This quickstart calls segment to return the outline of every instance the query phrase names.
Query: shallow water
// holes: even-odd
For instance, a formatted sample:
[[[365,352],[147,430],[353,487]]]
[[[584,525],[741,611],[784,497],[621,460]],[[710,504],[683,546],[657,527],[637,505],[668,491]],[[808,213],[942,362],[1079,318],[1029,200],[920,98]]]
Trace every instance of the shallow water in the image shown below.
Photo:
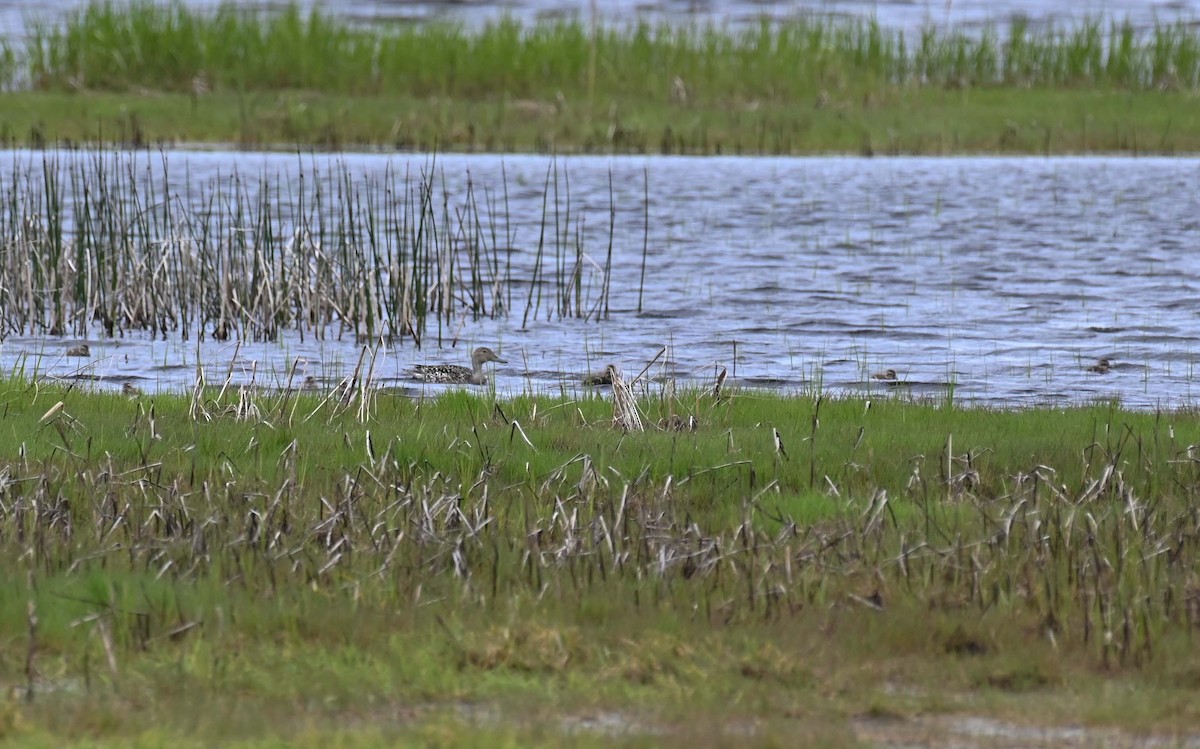
[[[708,384],[721,366],[742,384],[783,390],[899,394],[1002,406],[1075,403],[1114,397],[1136,409],[1193,404],[1200,390],[1192,385],[1200,358],[1200,213],[1196,190],[1200,160],[1187,158],[778,158],[574,157],[557,162],[564,182],[570,178],[572,220],[590,257],[602,265],[607,243],[609,173],[613,173],[615,222],[610,320],[561,318],[546,305],[522,327],[525,293],[519,290],[509,319],[456,322],[442,329],[442,349],[431,326],[421,350],[408,343],[380,349],[375,369],[378,384],[419,389],[404,373],[414,363],[465,360],[475,345],[497,346],[508,364],[497,365],[496,382],[501,392],[577,390],[581,375],[616,361],[630,378],[667,347],[650,374]],[[189,387],[200,363],[208,379],[276,386],[286,381],[293,361],[302,361],[298,374],[332,384],[355,367],[361,349],[351,336],[320,341],[288,332],[276,343],[152,340],[141,334],[106,340],[92,335],[89,360],[61,356],[77,340],[10,335],[0,346],[0,366],[29,372],[95,375],[103,387],[117,388],[128,379],[149,390]],[[423,156],[242,154],[167,152],[175,201],[201,205],[228,185],[233,166],[252,190],[254,173],[282,176],[340,168],[365,179],[419,172],[431,163]],[[467,179],[496,197],[507,178],[515,276],[530,268],[539,238],[548,157],[442,155],[436,165],[451,195],[461,194]],[[643,179],[649,182],[649,228],[644,310],[636,312],[643,241]],[[12,164],[41,164],[39,154],[0,153],[0,175],[12,174]],[[584,278],[585,307],[598,297],[599,270],[589,263]],[[895,368],[900,384],[874,381],[870,373]],[[1086,371],[1101,356],[1114,361],[1107,375]],[[160,161],[142,154],[139,169]]]
[[[1192,21],[1200,16],[1200,0],[599,0],[595,5],[606,22],[621,22],[640,17],[678,22],[742,23],[764,17],[781,18],[807,13],[876,17],[884,25],[912,30],[930,24],[969,28],[989,24],[1002,25],[1018,13],[1036,24],[1067,21],[1100,16],[1124,19],[1144,28],[1157,22]],[[505,0],[499,3],[476,0],[318,0],[297,0],[302,7],[319,6],[329,11],[358,21],[450,19],[472,24],[507,15],[529,22],[541,19],[565,18],[591,18],[592,0]],[[0,0],[0,33],[20,33],[31,18],[54,22],[81,4],[80,0],[41,0],[34,9],[26,0]],[[285,2],[233,0],[239,6],[270,8]],[[217,0],[181,0],[192,8],[217,6]]]

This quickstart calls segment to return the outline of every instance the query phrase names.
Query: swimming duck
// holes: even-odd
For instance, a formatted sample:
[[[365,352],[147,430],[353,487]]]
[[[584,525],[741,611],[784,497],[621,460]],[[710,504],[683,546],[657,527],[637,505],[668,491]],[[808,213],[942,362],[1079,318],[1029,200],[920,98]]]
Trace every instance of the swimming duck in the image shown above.
[[[615,365],[608,365],[605,370],[599,373],[593,373],[586,375],[583,379],[583,385],[588,386],[611,386],[613,381],[612,373]]]
[[[885,381],[894,381],[898,378],[895,369],[888,369],[886,370],[874,373],[870,376],[874,379]]]
[[[80,344],[66,349],[65,356],[70,357],[90,357],[90,350],[88,344]]]
[[[139,396],[142,394],[142,390],[132,383],[130,382],[125,382],[122,387],[122,394],[131,398]]]
[[[1109,373],[1111,368],[1111,361],[1107,358],[1100,358],[1097,363],[1087,367],[1087,371],[1092,373],[1105,374]]]
[[[490,362],[507,363],[507,361],[499,358],[493,350],[487,347],[478,347],[473,351],[471,359],[472,363],[471,368],[451,364],[423,365],[414,366],[411,373],[414,379],[426,382],[452,384],[467,384],[482,385],[487,384],[488,379],[483,370],[483,364]]]

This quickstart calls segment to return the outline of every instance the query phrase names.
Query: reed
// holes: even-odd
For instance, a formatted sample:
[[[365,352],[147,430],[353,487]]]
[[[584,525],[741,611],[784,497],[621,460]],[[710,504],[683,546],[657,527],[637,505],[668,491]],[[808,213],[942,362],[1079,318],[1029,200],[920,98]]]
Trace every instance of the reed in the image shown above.
[[[607,251],[584,254],[583,215],[548,186],[539,230],[552,241],[540,241],[535,255],[517,247],[506,205],[480,205],[476,184],[469,179],[460,193],[450,188],[434,157],[419,173],[387,171],[381,176],[361,176],[342,166],[324,170],[299,164],[298,175],[228,173],[181,195],[173,184],[169,159],[122,152],[62,153],[17,158],[6,178],[0,222],[0,335],[31,333],[80,336],[143,331],[153,334],[275,341],[285,330],[318,337],[353,336],[360,341],[442,340],[461,320],[504,317],[512,313],[512,295],[528,290],[526,316],[599,319],[609,314],[615,207],[609,206]],[[553,278],[543,276],[543,253],[556,264]],[[542,288],[552,289],[556,303],[542,310]],[[566,173],[553,161],[552,173]]]
[[[1191,152],[1200,147],[1190,101],[1200,66],[1196,30],[1185,25],[1162,25],[1149,30],[1099,18],[1037,29],[1019,18],[1003,30],[926,29],[916,34],[882,28],[869,19],[810,16],[750,27],[546,23],[527,26],[505,20],[470,30],[446,24],[360,25],[292,6],[275,13],[233,8],[193,10],[180,5],[102,4],[85,5],[65,22],[34,24],[27,39],[0,42],[0,142],[33,146],[102,142],[132,145],[182,141],[234,142],[245,148],[301,145],[333,150],[360,145],[423,150],[670,153],[963,153]]]
[[[991,28],[978,33],[929,27],[913,37],[881,26],[872,19],[807,16],[739,28],[641,23],[591,26],[580,20],[525,26],[513,20],[493,21],[474,31],[448,24],[356,25],[317,10],[305,11],[295,5],[270,13],[224,5],[211,12],[176,4],[93,2],[72,13],[63,24],[35,23],[24,49],[0,48],[0,80],[23,80],[39,88],[124,90],[134,86],[201,95],[207,91],[296,90],[468,98],[508,97],[515,108],[528,98],[554,108],[587,106],[610,99],[670,99],[683,108],[701,103],[810,98],[822,91],[900,86],[1035,86],[1133,89],[1194,88],[1200,78],[1200,35],[1186,24],[1164,24],[1142,32],[1125,23],[1094,18],[1068,25],[1037,28],[1018,17],[1003,33]]]

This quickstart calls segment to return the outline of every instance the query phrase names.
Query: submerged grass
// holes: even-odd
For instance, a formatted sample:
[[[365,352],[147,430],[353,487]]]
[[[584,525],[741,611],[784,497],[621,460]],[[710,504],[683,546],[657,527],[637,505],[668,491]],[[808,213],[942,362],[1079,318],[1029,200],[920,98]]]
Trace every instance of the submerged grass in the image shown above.
[[[199,188],[173,183],[169,160],[119,152],[61,153],[14,159],[0,196],[0,339],[17,332],[114,336],[130,330],[218,339],[276,340],[285,329],[319,338],[348,336],[361,342],[443,339],[465,319],[510,317],[599,319],[609,316],[616,207],[609,192],[607,256],[587,252],[590,237],[602,236],[603,229],[586,230],[586,215],[571,202],[565,171],[552,161],[545,176],[543,211],[539,220],[522,217],[519,225],[539,235],[518,237],[508,212],[507,184],[477,186],[467,174],[464,187],[450,187],[434,156],[417,173],[388,169],[381,175],[357,175],[341,164],[325,169],[298,159],[294,174],[241,175],[234,169]]]
[[[1197,424],[1192,413],[1130,413],[1111,405],[1013,413],[880,401],[705,391],[640,397],[644,433],[615,429],[613,404],[601,397],[492,399],[459,392],[419,402],[359,389],[356,403],[305,393],[197,389],[192,395],[123,397],[10,379],[0,384],[0,557],[11,571],[0,602],[3,734],[18,742],[228,740],[313,743],[344,732],[348,746],[403,741],[551,744],[567,736],[650,745],[764,743],[787,736],[849,746],[880,715],[902,727],[918,715],[966,713],[1051,724],[1058,721],[1172,732],[1196,724],[1194,632],[1200,621]],[[1129,688],[1157,695],[1134,706],[1122,696]]]
[[[143,143],[182,139],[235,142],[247,146],[298,143],[330,148],[367,144],[410,148],[715,153],[844,151],[945,153],[969,150],[1039,152],[1103,150],[1168,151],[1196,149],[1192,95],[1200,81],[1200,33],[1183,24],[1136,30],[1130,24],[1090,19],[1068,27],[1038,27],[1017,18],[1003,33],[927,29],[914,37],[868,20],[808,16],[741,28],[664,25],[594,25],[573,21],[528,26],[506,19],[472,30],[445,24],[358,25],[294,5],[270,14],[227,5],[210,12],[175,5],[91,3],[60,24],[35,24],[25,45],[7,41],[0,53],[0,80],[6,89],[0,135],[10,143],[112,140]]]

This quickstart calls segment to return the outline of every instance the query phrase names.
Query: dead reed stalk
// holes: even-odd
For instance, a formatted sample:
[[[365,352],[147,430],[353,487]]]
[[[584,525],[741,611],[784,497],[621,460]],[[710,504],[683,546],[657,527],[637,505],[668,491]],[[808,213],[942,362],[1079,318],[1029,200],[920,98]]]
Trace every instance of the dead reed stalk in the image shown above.
[[[614,416],[613,420],[614,424],[626,432],[633,431],[639,432],[644,430],[635,397],[630,386],[625,381],[619,369],[611,363],[606,369],[612,384]]]

